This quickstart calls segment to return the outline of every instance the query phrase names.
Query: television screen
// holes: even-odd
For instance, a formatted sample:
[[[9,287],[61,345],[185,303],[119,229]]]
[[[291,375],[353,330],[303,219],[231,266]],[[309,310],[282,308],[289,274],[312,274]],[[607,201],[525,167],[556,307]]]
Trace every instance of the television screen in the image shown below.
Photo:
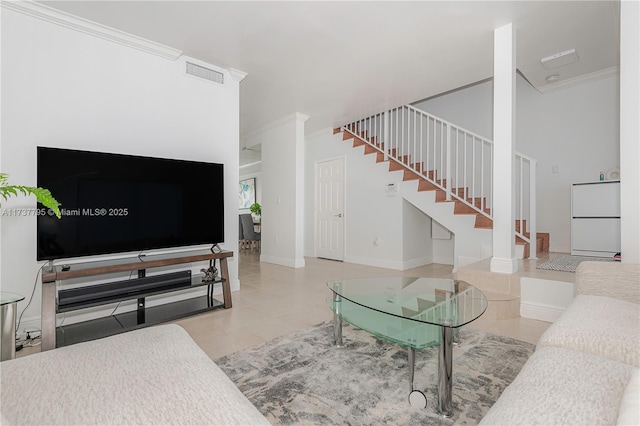
[[[61,204],[62,219],[46,213],[37,216],[37,260],[45,260],[205,244],[216,244],[224,241],[223,164],[166,159],[53,148],[37,147],[37,185],[50,190],[52,194]]]

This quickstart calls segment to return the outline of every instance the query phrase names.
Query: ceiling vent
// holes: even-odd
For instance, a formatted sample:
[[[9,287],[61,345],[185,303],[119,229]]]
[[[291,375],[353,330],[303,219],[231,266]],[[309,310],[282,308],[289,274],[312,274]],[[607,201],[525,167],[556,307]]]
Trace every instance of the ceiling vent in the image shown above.
[[[211,81],[221,84],[224,84],[224,74],[190,62],[186,62],[186,73],[191,75]]]
[[[541,64],[545,69],[550,70],[558,68],[572,63],[578,62],[579,58],[577,53],[575,49],[571,49],[566,51],[555,54],[541,59]]]

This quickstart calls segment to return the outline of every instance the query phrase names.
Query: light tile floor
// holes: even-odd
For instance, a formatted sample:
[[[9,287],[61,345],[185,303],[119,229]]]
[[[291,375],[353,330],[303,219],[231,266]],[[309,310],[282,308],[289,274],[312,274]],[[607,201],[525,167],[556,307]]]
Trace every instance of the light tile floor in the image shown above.
[[[206,352],[213,359],[265,342],[273,338],[332,319],[332,313],[327,305],[327,300],[331,295],[325,281],[351,277],[388,276],[398,275],[443,277],[451,276],[452,269],[451,265],[433,264],[405,271],[399,271],[314,258],[305,258],[306,266],[298,269],[260,262],[258,251],[239,252],[239,267],[240,291],[232,293],[233,307],[228,310],[220,310],[176,321],[188,331],[194,339]],[[520,318],[501,320],[481,319],[470,324],[471,327],[529,342],[534,344],[550,324],[546,322]]]
[[[432,264],[404,271],[399,271],[314,258],[305,258],[305,268],[292,268],[260,262],[257,250],[246,250],[238,252],[240,291],[232,293],[233,308],[226,310],[222,309],[182,319],[174,322],[183,326],[206,353],[213,359],[265,342],[279,336],[332,319],[332,314],[326,302],[331,295],[325,281],[354,277],[387,276],[420,276],[443,277],[452,276],[451,265]],[[482,317],[472,323],[470,327],[529,342],[535,344],[550,323],[523,318],[496,320]],[[521,261],[519,268],[521,275],[532,274],[541,278],[571,280],[573,275],[535,269],[535,261]],[[28,347],[17,353],[18,358],[38,351],[40,347]],[[548,259],[548,255],[536,261],[541,263]],[[482,269],[487,266],[480,264],[474,267]]]

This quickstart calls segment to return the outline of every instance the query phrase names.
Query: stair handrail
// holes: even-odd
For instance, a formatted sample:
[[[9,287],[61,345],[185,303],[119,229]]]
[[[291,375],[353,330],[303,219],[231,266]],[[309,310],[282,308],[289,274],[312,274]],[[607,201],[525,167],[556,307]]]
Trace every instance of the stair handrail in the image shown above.
[[[531,157],[516,151],[515,156],[516,168],[516,172],[521,172],[518,178],[519,186],[519,191],[516,191],[516,200],[518,204],[516,211],[517,217],[516,219],[520,226],[516,226],[515,235],[529,244],[529,259],[537,259],[537,238],[536,197],[536,174],[537,160]],[[525,188],[524,169],[525,163],[528,163],[529,172],[528,177],[528,188]],[[528,211],[528,222],[525,223],[524,211]],[[524,203],[527,199],[529,203],[529,207],[525,210]],[[529,197],[524,197],[525,189],[528,189]],[[527,229],[529,236],[527,236]]]
[[[451,168],[452,159],[450,135],[452,130],[462,133],[484,143],[492,145],[491,140],[469,131],[448,121],[409,105],[403,105],[348,124],[341,128],[385,155],[385,160],[389,157],[418,175],[436,187],[445,191],[447,202],[454,198],[467,206],[477,213],[492,220],[491,207],[491,200],[492,186],[488,184],[486,193],[482,189],[479,194],[464,190],[463,197],[453,191]],[[424,173],[421,166],[416,168],[422,161],[411,164],[408,160],[409,156],[404,149],[409,150],[404,141],[404,127],[398,132],[398,126],[393,126],[393,122],[389,125],[389,116],[395,111],[403,111],[406,109],[440,124],[441,129],[446,129],[447,141],[444,145],[444,132],[440,132],[442,144],[446,150],[446,156],[440,159],[440,167],[434,167],[436,171],[443,170],[444,179],[437,179],[437,173],[433,173],[433,179],[428,173]],[[400,142],[392,137],[388,130],[394,130],[399,134]],[[380,148],[386,141],[391,141],[386,149]],[[371,143],[370,140],[376,139],[381,141],[376,146],[376,142]],[[480,200],[479,207],[474,204],[476,199]],[[481,200],[489,197],[489,203]],[[471,192],[471,201],[466,200]]]
[[[384,155],[385,160],[391,158],[433,185],[445,192],[447,202],[454,198],[486,218],[493,220],[493,142],[489,139],[446,120],[410,105],[402,105],[342,126],[342,130],[346,131]],[[536,178],[535,170],[537,162],[534,158],[516,151],[514,157],[519,185],[516,189],[517,225],[515,231],[515,235],[530,244],[530,254],[535,258],[536,250],[535,210]],[[467,150],[469,137],[471,141],[471,164],[469,166]],[[416,143],[418,138],[417,116],[420,120],[419,138],[421,143]],[[480,147],[480,159],[476,158],[476,146]],[[460,147],[459,135],[463,135],[463,148]],[[433,132],[433,137],[430,144],[429,132]],[[426,119],[426,139],[423,138]],[[469,187],[466,179],[470,176],[471,181]],[[526,174],[522,172],[526,167],[530,171]],[[529,196],[524,198],[524,192],[528,192]],[[476,164],[480,164],[480,170],[476,169]],[[486,145],[489,152],[485,154]],[[456,140],[452,140],[453,133]]]

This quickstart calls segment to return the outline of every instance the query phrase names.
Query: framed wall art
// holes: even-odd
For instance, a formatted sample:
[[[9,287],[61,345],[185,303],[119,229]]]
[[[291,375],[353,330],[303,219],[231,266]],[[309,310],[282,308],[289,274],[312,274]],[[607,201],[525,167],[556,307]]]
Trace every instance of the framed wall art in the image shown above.
[[[239,209],[249,209],[256,201],[255,182],[255,178],[248,178],[250,179],[241,180],[239,183]]]

